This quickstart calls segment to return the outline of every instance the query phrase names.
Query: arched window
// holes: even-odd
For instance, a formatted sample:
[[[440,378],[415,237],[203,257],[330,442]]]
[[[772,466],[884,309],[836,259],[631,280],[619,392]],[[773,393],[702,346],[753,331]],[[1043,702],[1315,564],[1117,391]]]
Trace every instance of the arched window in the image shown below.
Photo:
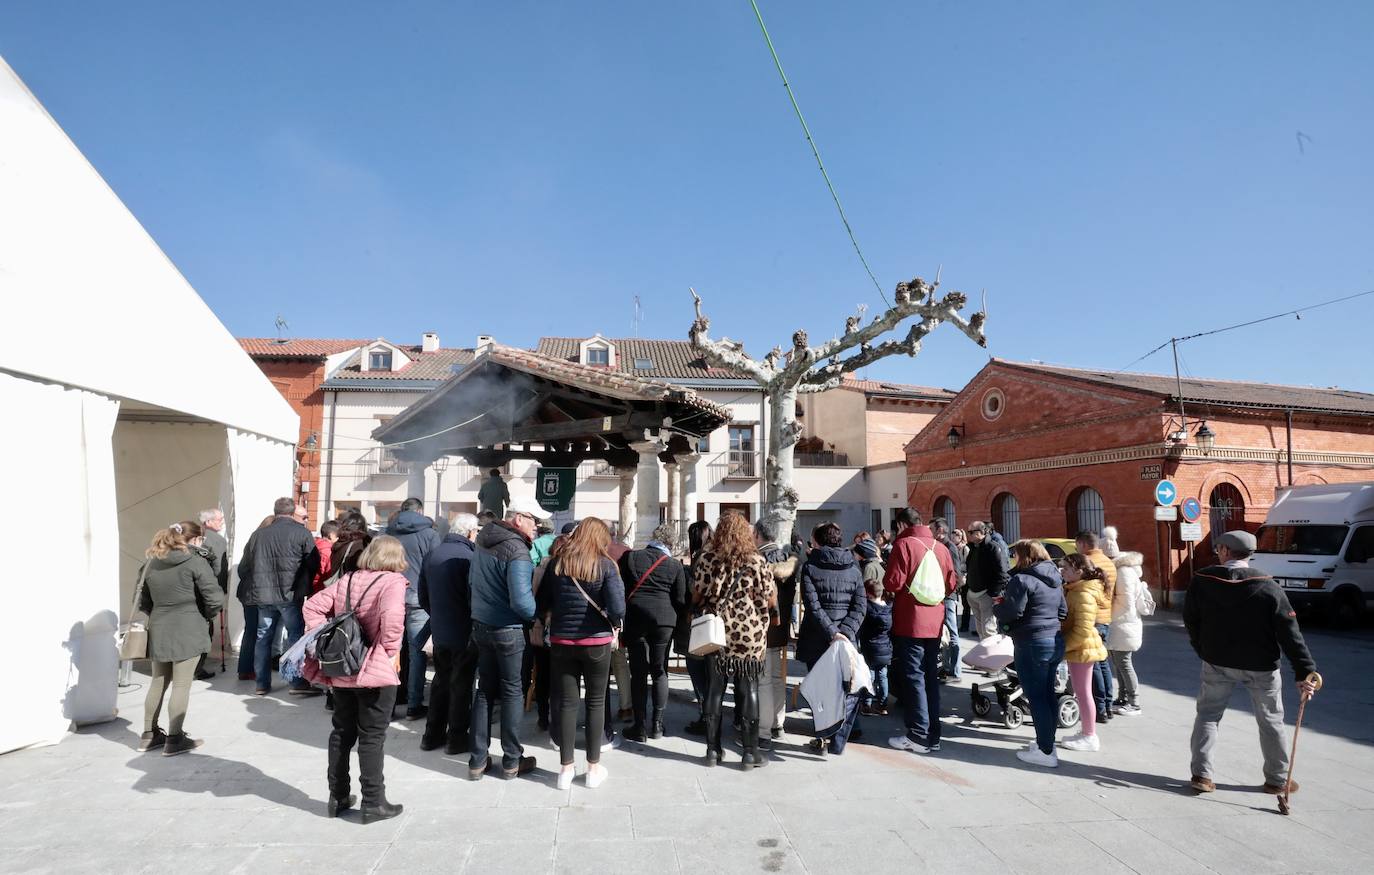
[[[1211,491],[1209,498],[1209,514],[1210,532],[1213,540],[1226,532],[1242,528],[1245,514],[1244,498],[1238,488],[1230,483],[1222,482]]]
[[[1007,492],[1003,492],[996,496],[992,503],[992,521],[996,529],[1009,544],[1021,539],[1020,530],[1020,517],[1019,502],[1015,496]]]
[[[1068,536],[1073,537],[1082,531],[1101,532],[1105,525],[1105,510],[1102,496],[1094,488],[1085,486],[1080,488],[1071,495],[1067,510],[1069,527]]]
[[[933,516],[944,518],[950,529],[957,528],[956,515],[956,507],[954,501],[949,496],[943,496],[935,499]]]

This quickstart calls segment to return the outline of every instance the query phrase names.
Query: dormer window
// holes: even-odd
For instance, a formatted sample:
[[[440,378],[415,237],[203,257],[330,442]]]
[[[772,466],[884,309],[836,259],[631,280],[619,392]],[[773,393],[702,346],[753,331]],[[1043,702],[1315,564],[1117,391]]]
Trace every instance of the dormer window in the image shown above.
[[[587,348],[585,364],[597,366],[609,366],[610,362],[610,353],[608,348],[595,346]]]
[[[390,372],[392,369],[392,354],[390,350],[382,349],[376,349],[369,352],[369,370],[383,371]]]
[[[617,356],[615,344],[598,334],[580,341],[578,361],[585,365],[615,369],[617,368]]]

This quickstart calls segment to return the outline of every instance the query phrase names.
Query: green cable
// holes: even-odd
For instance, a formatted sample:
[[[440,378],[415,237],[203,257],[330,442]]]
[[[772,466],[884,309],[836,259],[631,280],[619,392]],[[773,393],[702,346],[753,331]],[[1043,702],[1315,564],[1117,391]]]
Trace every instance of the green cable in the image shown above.
[[[766,27],[756,0],[750,0],[752,6],[764,37],[791,103],[816,160],[820,171],[834,202],[842,222],[861,263],[884,302],[886,306],[891,306],[864,255],[856,238],[834,186],[829,177],[815,142],[804,118]]]

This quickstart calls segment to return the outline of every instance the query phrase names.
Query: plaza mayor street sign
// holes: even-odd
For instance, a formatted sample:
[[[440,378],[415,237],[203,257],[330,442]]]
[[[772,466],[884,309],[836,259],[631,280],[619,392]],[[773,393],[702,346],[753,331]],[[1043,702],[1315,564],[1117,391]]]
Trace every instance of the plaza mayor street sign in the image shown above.
[[[1173,505],[1178,495],[1177,490],[1173,482],[1166,479],[1158,482],[1154,488],[1155,501],[1161,506],[1169,506]]]

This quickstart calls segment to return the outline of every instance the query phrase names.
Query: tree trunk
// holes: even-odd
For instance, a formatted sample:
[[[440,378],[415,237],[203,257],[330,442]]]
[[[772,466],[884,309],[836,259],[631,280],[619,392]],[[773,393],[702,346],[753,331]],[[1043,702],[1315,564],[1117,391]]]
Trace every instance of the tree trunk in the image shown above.
[[[794,449],[799,431],[795,415],[798,389],[794,386],[774,387],[769,392],[770,411],[765,468],[765,516],[774,519],[778,525],[778,542],[782,545],[789,544],[796,517],[799,496],[793,485],[793,467]]]

